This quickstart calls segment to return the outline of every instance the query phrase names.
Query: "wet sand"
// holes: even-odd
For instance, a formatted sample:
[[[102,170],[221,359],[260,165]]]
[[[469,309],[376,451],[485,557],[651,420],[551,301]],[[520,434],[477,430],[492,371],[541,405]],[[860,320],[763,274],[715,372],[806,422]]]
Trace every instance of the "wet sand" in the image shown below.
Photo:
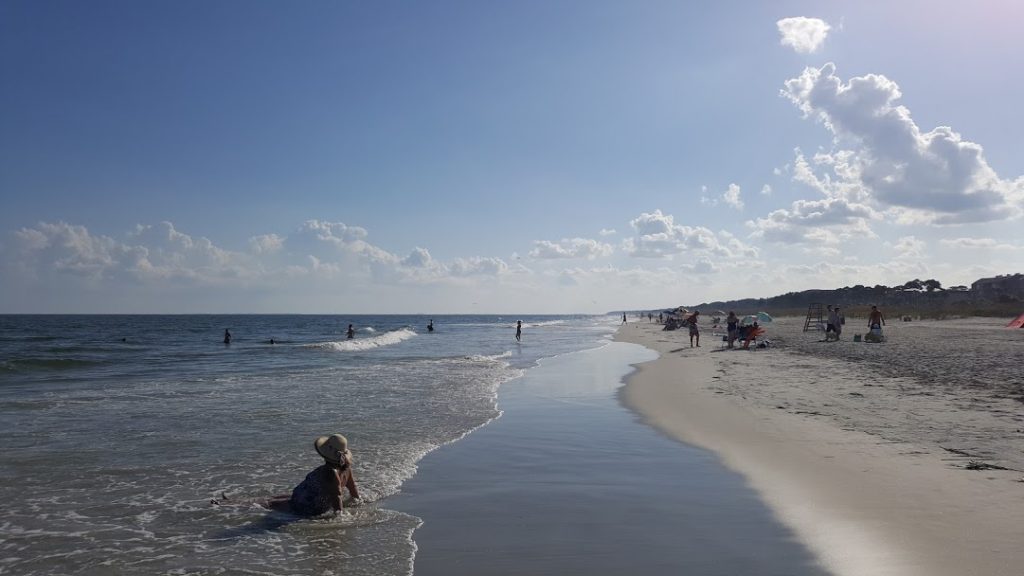
[[[436,450],[421,461],[418,472],[386,506],[421,517],[424,524],[412,534],[418,549],[413,572],[418,576],[462,574],[485,575],[542,574],[659,576],[664,574],[818,576],[827,574],[790,530],[780,523],[739,474],[726,469],[712,452],[674,441],[643,423],[618,401],[617,393],[632,364],[653,360],[654,352],[631,344],[613,343],[603,348],[549,359],[500,389],[499,404],[504,416],[461,440]]]
[[[840,575],[1018,575],[1024,565],[1024,428],[1018,363],[1024,346],[1024,333],[1001,330],[1001,323],[984,319],[888,325],[886,344],[852,342],[857,320],[849,319],[843,342],[822,343],[820,333],[802,333],[803,319],[781,319],[767,327],[772,349],[728,350],[704,327],[702,348],[690,348],[686,331],[663,332],[657,324],[633,323],[621,328],[616,338],[646,346],[661,353],[659,360],[641,365],[622,393],[623,401],[653,425],[674,438],[713,450],[727,466],[744,475],[782,522],[794,530],[830,572]]]

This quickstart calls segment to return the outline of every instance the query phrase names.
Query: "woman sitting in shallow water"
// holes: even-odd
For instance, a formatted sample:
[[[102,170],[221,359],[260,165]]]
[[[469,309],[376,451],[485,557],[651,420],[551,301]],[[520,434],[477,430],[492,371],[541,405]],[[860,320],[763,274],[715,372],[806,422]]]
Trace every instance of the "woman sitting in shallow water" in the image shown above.
[[[352,471],[352,455],[348,447],[347,439],[341,433],[317,438],[314,443],[314,447],[318,454],[324,458],[324,464],[309,472],[303,481],[293,489],[292,493],[274,496],[260,503],[270,509],[305,516],[317,516],[330,511],[339,512],[343,509],[343,490],[347,488],[351,497],[350,505],[359,501],[359,495]],[[212,502],[218,505],[233,503],[223,495],[221,500]]]

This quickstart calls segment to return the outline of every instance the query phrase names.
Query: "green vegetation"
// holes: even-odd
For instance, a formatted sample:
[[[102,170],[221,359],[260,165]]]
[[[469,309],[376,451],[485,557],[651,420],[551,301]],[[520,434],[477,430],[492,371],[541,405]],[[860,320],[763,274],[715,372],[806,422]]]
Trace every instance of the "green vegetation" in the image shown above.
[[[806,314],[809,305],[813,303],[831,304],[841,306],[847,318],[867,317],[871,305],[877,305],[882,309],[888,321],[898,321],[906,315],[914,319],[939,319],[977,316],[1014,318],[1024,311],[1024,293],[999,293],[995,296],[984,297],[974,293],[967,286],[956,286],[944,289],[939,281],[915,279],[894,287],[879,285],[871,287],[860,285],[830,290],[819,289],[788,293],[768,298],[735,300],[704,303],[691,307],[703,310],[732,310],[741,315],[763,310],[779,316],[793,315],[802,316]]]

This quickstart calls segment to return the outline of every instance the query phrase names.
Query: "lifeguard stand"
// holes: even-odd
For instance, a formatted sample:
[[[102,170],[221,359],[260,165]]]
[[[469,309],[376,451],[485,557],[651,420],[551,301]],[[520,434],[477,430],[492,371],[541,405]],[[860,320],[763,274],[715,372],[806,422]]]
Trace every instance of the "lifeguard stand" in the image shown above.
[[[823,303],[810,303],[807,314],[803,331],[806,332],[813,329],[818,331],[820,325],[824,322],[823,313]]]

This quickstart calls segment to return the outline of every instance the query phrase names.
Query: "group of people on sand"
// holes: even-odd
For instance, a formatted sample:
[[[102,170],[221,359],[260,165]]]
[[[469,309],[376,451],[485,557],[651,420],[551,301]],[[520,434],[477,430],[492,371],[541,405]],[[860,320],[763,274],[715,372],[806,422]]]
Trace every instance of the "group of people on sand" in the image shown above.
[[[736,341],[743,341],[743,349],[748,349],[751,343],[764,332],[756,320],[748,325],[743,325],[733,310],[729,311],[726,320],[727,333],[725,339],[728,348],[734,348]],[[681,325],[688,328],[690,339],[690,347],[700,347],[700,327],[699,323],[700,311],[696,310],[681,320]],[[675,320],[670,317],[666,322],[666,329],[674,329]],[[715,318],[715,327],[718,327],[718,318]]]
[[[726,326],[727,330],[726,339],[726,348],[735,348],[735,344],[738,340],[742,342],[741,349],[749,349],[750,345],[759,336],[764,333],[764,330],[756,319],[748,325],[743,325],[735,312],[730,310],[727,315],[726,320]],[[768,345],[767,341],[761,344]]]
[[[839,306],[828,305],[825,332],[825,341],[837,341],[841,339],[841,333],[846,322],[845,317]],[[885,324],[884,314],[875,305],[872,305],[868,318],[868,334],[864,337],[869,341],[882,341],[881,329]]]

